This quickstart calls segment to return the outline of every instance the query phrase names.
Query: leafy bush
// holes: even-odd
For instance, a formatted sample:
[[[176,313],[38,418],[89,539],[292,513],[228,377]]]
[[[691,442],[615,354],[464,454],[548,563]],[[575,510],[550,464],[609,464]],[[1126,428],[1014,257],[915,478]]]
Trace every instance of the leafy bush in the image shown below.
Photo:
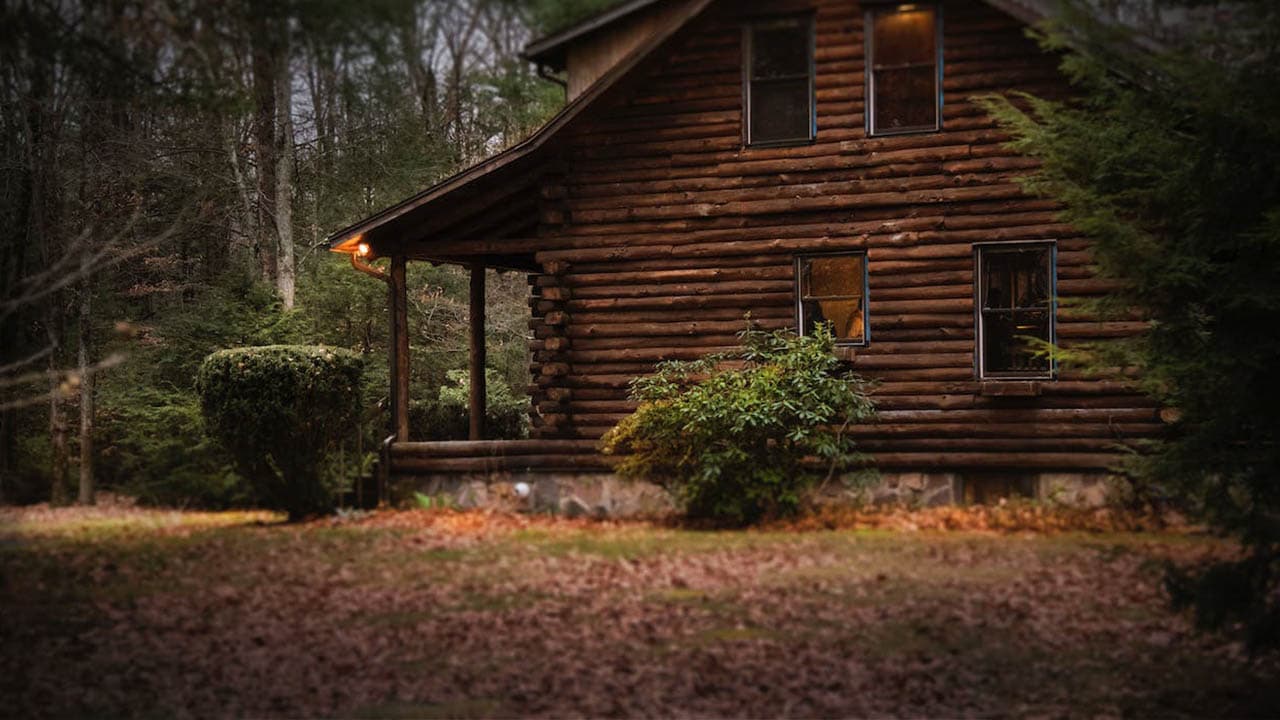
[[[809,337],[749,330],[742,334],[743,348],[733,354],[709,356],[694,362],[662,362],[654,375],[633,380],[631,395],[641,406],[601,440],[605,453],[624,455],[616,471],[624,477],[651,479],[669,488],[688,516],[742,524],[791,513],[824,471],[829,478],[866,460],[844,431],[849,424],[869,421],[875,413],[862,380],[840,369],[830,333],[824,329]]]
[[[117,489],[147,504],[171,506],[194,506],[219,509],[247,504],[251,499],[248,487],[231,469],[231,458],[221,446],[207,436],[198,398],[194,392],[139,386],[128,391],[113,384],[104,388],[102,410],[98,419],[98,471],[103,485]]]
[[[410,410],[411,436],[416,439],[437,440],[466,440],[469,435],[469,378],[466,370],[447,370],[447,383],[440,388],[438,398],[433,401],[411,403]],[[486,435],[488,439],[517,439],[527,437],[529,404],[527,398],[517,397],[500,373],[489,368],[486,372]]]
[[[360,379],[364,360],[354,352],[318,346],[269,346],[224,350],[210,355],[202,365],[196,382],[208,431],[230,451],[236,467],[265,505],[287,511],[291,519],[332,508],[334,497],[341,488],[342,477],[325,467],[343,439],[355,435],[360,415]]]
[[[47,431],[41,434],[25,433],[15,438],[15,455],[13,463],[8,469],[0,473],[0,503],[9,504],[29,504],[50,500],[50,469],[52,465],[52,450],[50,437]],[[24,420],[33,414],[25,412]],[[28,427],[36,424],[32,422]]]

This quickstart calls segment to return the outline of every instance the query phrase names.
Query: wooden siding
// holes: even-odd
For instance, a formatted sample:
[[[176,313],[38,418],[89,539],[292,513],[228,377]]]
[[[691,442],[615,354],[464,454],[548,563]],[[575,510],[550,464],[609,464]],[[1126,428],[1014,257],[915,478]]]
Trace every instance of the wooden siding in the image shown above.
[[[675,16],[687,2],[664,2],[649,7],[577,41],[570,45],[566,53],[567,77],[567,99],[571,101],[577,97],[623,58],[634,50]]]
[[[1118,377],[1102,379],[1064,370],[1033,398],[985,395],[974,371],[974,242],[1056,239],[1059,295],[1063,300],[1100,294],[1107,285],[1094,277],[1088,240],[1056,219],[1054,202],[1025,196],[1016,180],[1036,164],[1004,147],[1007,139],[969,98],[975,94],[1021,90],[1059,97],[1068,90],[1055,62],[1024,37],[1024,24],[980,2],[944,2],[944,129],[938,132],[869,139],[864,130],[863,12],[849,0],[787,4],[816,10],[817,142],[770,150],[741,146],[741,22],[753,10],[779,12],[781,4],[720,2],[677,37],[627,99],[596,111],[568,130],[560,166],[544,176],[533,307],[535,438],[597,438],[633,408],[626,398],[627,383],[662,359],[691,357],[732,347],[746,311],[764,328],[795,327],[794,256],[807,251],[864,250],[868,252],[870,345],[852,355],[854,368],[882,383],[876,393],[882,422],[856,431],[885,468],[1102,469],[1115,460],[1115,441],[1151,435],[1160,430],[1155,405]],[[1136,332],[1141,322],[1107,322],[1060,310],[1056,326],[1063,345]]]

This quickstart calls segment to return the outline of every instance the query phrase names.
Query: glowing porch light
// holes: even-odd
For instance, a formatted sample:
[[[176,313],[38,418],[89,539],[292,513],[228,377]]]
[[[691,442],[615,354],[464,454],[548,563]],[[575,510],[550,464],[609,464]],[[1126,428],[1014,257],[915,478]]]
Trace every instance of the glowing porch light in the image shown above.
[[[357,245],[356,249],[357,253],[360,257],[367,257],[371,254],[371,249],[370,245],[366,242],[361,241]]]

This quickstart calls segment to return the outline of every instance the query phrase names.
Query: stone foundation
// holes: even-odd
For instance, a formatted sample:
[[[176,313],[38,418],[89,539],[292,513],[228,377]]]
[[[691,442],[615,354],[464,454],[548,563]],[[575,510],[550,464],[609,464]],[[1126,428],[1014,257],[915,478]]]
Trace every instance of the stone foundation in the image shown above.
[[[862,500],[878,504],[895,503],[915,507],[933,507],[956,504],[990,502],[999,497],[1025,498],[1041,502],[1081,507],[1100,507],[1108,502],[1117,476],[1107,473],[1054,472],[1036,473],[885,472],[881,472],[879,483],[861,491],[852,491]]]
[[[610,473],[534,472],[497,472],[493,473],[455,474],[399,478],[391,490],[392,503],[398,506],[413,506],[416,492],[460,509],[483,508],[516,511],[544,512],[575,517],[639,517],[665,515],[675,509],[667,492],[655,484],[622,480]],[[523,497],[519,491],[522,484],[528,491]]]
[[[655,484],[622,480],[607,472],[537,472],[525,471],[400,477],[391,488],[391,501],[397,506],[414,506],[416,492],[444,505],[466,509],[482,508],[559,514],[574,517],[649,517],[667,514],[675,508],[667,492]],[[1028,473],[881,472],[879,482],[869,487],[852,489],[837,485],[820,490],[820,503],[850,503],[899,504],[911,507],[931,507],[978,502],[991,502],[1004,495],[1069,506],[1098,507],[1107,503],[1116,477],[1106,473]],[[522,497],[520,489],[528,490]]]

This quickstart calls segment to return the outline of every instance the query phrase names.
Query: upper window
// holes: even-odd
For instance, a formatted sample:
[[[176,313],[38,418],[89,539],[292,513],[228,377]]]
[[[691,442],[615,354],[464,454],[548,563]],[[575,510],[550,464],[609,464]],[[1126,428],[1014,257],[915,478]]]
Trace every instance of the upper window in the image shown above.
[[[746,28],[744,82],[746,128],[745,132],[747,145],[778,145],[810,142],[815,136],[813,73],[813,22],[811,16],[756,21]]]
[[[1002,243],[976,246],[978,349],[978,367],[981,378],[1052,378],[1053,367],[1050,359],[1034,352],[1036,339],[1051,344],[1054,340],[1055,291],[1054,253],[1056,248],[1052,242]]]
[[[807,335],[820,323],[828,324],[837,343],[843,345],[865,345],[868,339],[866,311],[867,283],[866,253],[849,253],[798,256],[796,264],[798,314],[800,333]]]
[[[939,9],[933,5],[912,3],[870,7],[866,17],[867,87],[866,96],[866,111],[869,135],[879,135],[936,130],[940,128],[941,106],[941,27]]]

